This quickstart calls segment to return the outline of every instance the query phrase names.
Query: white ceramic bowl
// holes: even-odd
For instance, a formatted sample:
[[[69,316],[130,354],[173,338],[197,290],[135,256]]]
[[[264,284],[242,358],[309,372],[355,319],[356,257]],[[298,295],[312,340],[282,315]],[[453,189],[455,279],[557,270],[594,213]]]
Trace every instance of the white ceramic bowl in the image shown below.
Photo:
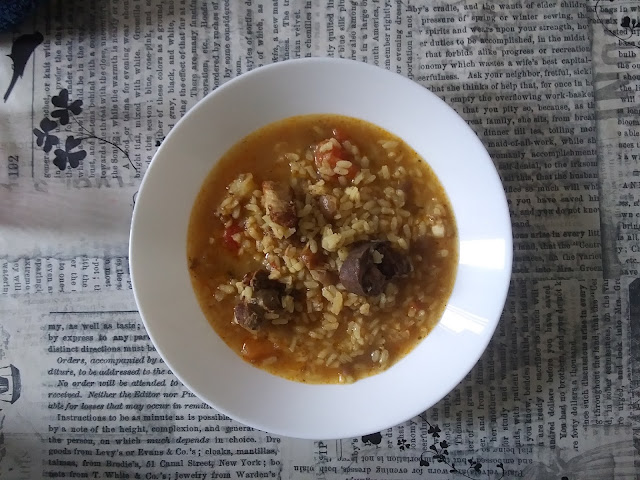
[[[512,242],[509,212],[501,182],[484,147],[463,119],[434,94],[406,78],[377,67],[353,61],[322,58],[311,58],[282,62],[258,68],[224,84],[198,103],[171,131],[158,150],[142,182],[134,211],[130,242],[130,264],[134,294],[148,334],[170,369],[193,393],[220,412],[257,429],[293,437],[319,439],[352,437],[379,431],[412,418],[439,401],[458,384],[478,360],[492,336],[504,306],[511,273]],[[357,117],[373,123],[401,137],[429,163],[441,181],[451,201],[459,230],[460,263],[452,295],[439,325],[408,355],[385,372],[349,385],[310,385],[289,381],[270,374],[243,361],[216,334],[201,311],[191,285],[186,256],[187,229],[192,205],[207,174],[219,159],[237,141],[262,126],[285,117],[312,113],[334,113]]]

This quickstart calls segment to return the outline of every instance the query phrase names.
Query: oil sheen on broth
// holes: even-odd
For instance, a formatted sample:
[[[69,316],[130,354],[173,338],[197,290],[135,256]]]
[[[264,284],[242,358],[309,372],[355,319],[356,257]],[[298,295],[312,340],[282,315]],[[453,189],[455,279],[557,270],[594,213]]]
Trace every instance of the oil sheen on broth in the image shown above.
[[[324,114],[293,117],[263,127],[237,143],[218,162],[203,183],[192,210],[188,232],[187,257],[193,288],[203,311],[217,334],[243,359],[274,374],[297,381],[312,383],[349,383],[387,369],[415,347],[437,323],[452,291],[458,262],[457,231],[451,204],[431,168],[403,140],[368,122],[348,117]]]

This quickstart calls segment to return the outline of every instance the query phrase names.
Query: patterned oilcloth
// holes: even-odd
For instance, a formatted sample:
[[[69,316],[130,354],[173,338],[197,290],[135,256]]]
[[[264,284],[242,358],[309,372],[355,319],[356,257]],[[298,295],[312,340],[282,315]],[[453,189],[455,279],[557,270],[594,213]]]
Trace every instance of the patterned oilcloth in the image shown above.
[[[0,32],[6,32],[17,26],[31,13],[38,1],[39,0],[0,0]]]

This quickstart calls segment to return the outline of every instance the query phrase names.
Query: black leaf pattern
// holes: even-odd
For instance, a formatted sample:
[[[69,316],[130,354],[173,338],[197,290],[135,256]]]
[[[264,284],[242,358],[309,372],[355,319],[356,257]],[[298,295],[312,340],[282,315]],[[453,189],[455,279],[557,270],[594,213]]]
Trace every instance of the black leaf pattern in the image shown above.
[[[55,151],[55,158],[52,162],[61,170],[66,170],[67,164],[72,168],[76,168],[79,166],[79,162],[86,157],[86,151],[82,150],[74,151],[72,150],[81,144],[81,140],[71,135],[65,141],[65,150],[57,149]]]
[[[34,129],[33,132],[36,137],[36,143],[39,147],[43,147],[43,150],[47,153],[51,151],[52,147],[59,144],[59,139],[57,136],[50,133],[53,130],[58,126],[57,122],[51,120],[45,117],[40,123],[40,129]]]
[[[462,463],[462,469],[458,468],[449,455],[449,449],[452,445],[445,439],[439,440],[442,432],[438,425],[432,425],[424,415],[419,415],[428,426],[428,434],[432,436],[433,443],[429,446],[429,450],[422,453],[419,462],[420,466],[430,466],[428,458],[429,451],[433,452],[432,455],[432,460],[436,462],[446,464],[449,468],[449,472],[465,478],[472,479],[476,478],[482,471],[483,464],[472,457],[467,459],[467,463]],[[496,474],[495,480],[500,480],[504,478],[505,472],[503,464],[500,462],[495,465],[499,470]],[[399,447],[404,440],[398,440]],[[566,477],[560,480],[568,480]],[[491,478],[490,473],[486,474]]]
[[[66,89],[62,89],[58,95],[51,98],[51,103],[55,106],[59,108],[66,108],[68,104],[69,98],[68,90]]]
[[[631,47],[640,48],[640,42],[634,41],[632,37],[638,33],[637,31],[640,27],[640,18],[632,18],[626,15],[620,19],[619,27],[624,30],[622,34],[618,28],[610,28],[610,25],[617,24],[617,20],[606,17],[619,10],[615,9],[603,9],[599,4],[606,0],[596,0],[593,9],[597,21],[604,29],[606,33],[618,39],[618,41],[627,46]]]
[[[76,100],[69,104],[69,97],[67,89],[62,89],[58,95],[53,97],[51,101],[54,106],[59,108],[51,113],[51,116],[59,119],[61,125],[68,125],[70,118],[70,114],[77,115],[82,112],[82,100]]]
[[[410,448],[410,444],[404,439],[398,439],[397,444],[400,448],[402,450],[408,449]]]
[[[51,112],[51,116],[58,121],[45,118],[40,122],[40,129],[32,129],[36,139],[36,144],[48,153],[55,146],[60,144],[59,137],[51,133],[56,127],[68,125],[72,119],[76,123],[82,134],[77,133],[68,135],[65,141],[64,149],[58,147],[54,152],[55,156],[53,163],[59,170],[63,171],[68,167],[77,168],[82,160],[86,157],[87,153],[83,148],[75,149],[81,145],[82,140],[93,139],[114,146],[125,156],[133,169],[138,173],[138,168],[133,163],[127,151],[122,148],[118,144],[98,136],[93,132],[85,127],[74,117],[83,112],[83,101],[79,99],[70,102],[68,89],[62,88],[59,93],[51,98],[51,102],[55,109]],[[77,136],[85,134],[81,139]]]

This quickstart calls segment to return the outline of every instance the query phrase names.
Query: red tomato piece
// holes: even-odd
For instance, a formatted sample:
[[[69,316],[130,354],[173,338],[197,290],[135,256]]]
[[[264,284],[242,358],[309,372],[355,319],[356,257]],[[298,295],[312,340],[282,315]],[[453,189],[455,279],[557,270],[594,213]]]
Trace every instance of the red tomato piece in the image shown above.
[[[228,227],[224,229],[223,236],[223,243],[225,247],[233,253],[237,253],[240,247],[240,245],[232,236],[243,231],[243,229],[239,224],[233,223]]]
[[[316,165],[317,167],[321,167],[325,162],[329,168],[333,170],[336,166],[337,162],[341,160],[347,160],[352,161],[351,155],[345,149],[342,145],[336,145],[332,142],[332,148],[321,152],[319,147],[329,140],[322,142],[316,147],[314,156]],[[348,173],[344,176],[350,180],[355,177],[359,170],[359,167],[354,163],[352,163],[351,167],[348,168]]]
[[[252,363],[258,361],[263,360],[272,356],[277,355],[277,350],[274,344],[265,339],[257,339],[250,336],[244,343],[241,350],[241,353],[245,359]]]
[[[333,128],[332,133],[333,137],[341,143],[348,139],[348,138],[345,133],[341,130],[337,128]]]

